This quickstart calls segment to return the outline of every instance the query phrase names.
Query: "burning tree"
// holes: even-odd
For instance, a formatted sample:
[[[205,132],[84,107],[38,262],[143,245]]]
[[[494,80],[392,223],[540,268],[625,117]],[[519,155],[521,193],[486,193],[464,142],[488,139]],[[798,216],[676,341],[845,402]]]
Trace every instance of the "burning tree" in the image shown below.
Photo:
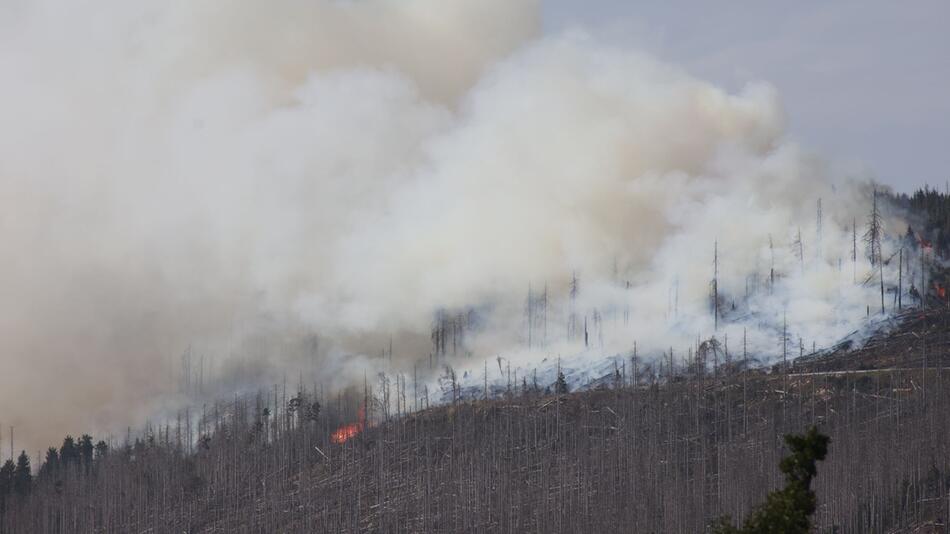
[[[331,441],[336,444],[342,444],[356,436],[364,429],[366,421],[365,414],[365,406],[360,406],[358,413],[358,419],[356,422],[344,424],[331,434]]]

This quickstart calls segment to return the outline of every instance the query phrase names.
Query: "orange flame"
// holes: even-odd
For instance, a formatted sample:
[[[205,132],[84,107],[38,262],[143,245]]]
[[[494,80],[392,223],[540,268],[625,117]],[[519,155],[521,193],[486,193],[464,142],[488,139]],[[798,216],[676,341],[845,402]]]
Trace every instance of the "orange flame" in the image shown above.
[[[360,407],[358,414],[358,421],[353,423],[345,424],[332,433],[331,437],[331,441],[336,444],[342,444],[356,436],[362,431],[365,426],[365,412],[364,407]]]
[[[939,298],[944,299],[946,298],[946,288],[942,286],[942,285],[938,283],[934,283],[934,287]]]

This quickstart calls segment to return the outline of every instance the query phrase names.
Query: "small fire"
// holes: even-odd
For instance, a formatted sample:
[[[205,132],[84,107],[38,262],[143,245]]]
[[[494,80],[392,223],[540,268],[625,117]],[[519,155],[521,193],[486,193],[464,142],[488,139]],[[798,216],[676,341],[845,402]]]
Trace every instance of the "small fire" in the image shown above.
[[[945,299],[946,297],[946,288],[940,284],[935,282],[934,287],[939,298],[941,299]]]
[[[358,421],[353,423],[345,424],[332,433],[331,437],[331,441],[336,444],[342,444],[356,436],[362,431],[365,426],[365,412],[364,407],[360,407],[358,414]]]

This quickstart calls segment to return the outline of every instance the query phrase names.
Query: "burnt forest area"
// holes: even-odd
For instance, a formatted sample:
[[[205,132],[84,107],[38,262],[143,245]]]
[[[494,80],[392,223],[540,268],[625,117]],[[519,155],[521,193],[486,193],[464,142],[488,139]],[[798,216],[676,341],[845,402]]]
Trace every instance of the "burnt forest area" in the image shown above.
[[[881,331],[860,347],[841,346],[809,354],[799,345],[776,364],[764,366],[742,350],[730,352],[714,342],[701,343],[694,354],[629,355],[615,371],[587,389],[573,392],[562,382],[539,385],[524,378],[483,397],[455,394],[430,404],[411,382],[373,383],[331,395],[304,384],[278,386],[203,406],[201,410],[107,442],[82,434],[37,456],[24,451],[0,468],[0,532],[705,532],[724,514],[741,521],[765,495],[783,484],[778,462],[786,452],[782,436],[816,426],[831,438],[827,459],[817,467],[815,532],[948,532],[950,477],[950,306],[947,299],[948,271],[934,260],[925,290],[892,315],[892,327]],[[893,196],[888,200],[919,215],[920,227],[908,230],[908,240],[921,235],[939,256],[946,253],[950,231],[950,197],[928,188],[911,196]]]

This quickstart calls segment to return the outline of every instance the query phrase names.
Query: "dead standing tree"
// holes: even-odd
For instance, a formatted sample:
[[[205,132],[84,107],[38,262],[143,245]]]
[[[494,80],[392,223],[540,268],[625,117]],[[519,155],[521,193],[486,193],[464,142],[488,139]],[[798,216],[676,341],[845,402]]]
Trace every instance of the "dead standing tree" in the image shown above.
[[[801,233],[801,229],[800,226],[797,230],[796,236],[792,244],[793,252],[798,259],[800,263],[802,273],[804,273],[804,254],[803,241]]]
[[[819,197],[817,201],[816,226],[816,241],[815,254],[818,261],[822,261],[822,244],[823,220],[822,199]]]
[[[714,330],[718,332],[719,310],[719,301],[718,280],[719,268],[718,245],[718,239],[714,244],[714,275],[711,283],[712,301],[712,309],[714,317]]]
[[[883,273],[882,243],[883,235],[882,217],[879,210],[877,198],[877,192],[875,188],[872,194],[872,205],[867,224],[867,229],[863,237],[866,249],[866,253],[872,268],[877,267],[879,271],[881,300],[881,314],[885,313]]]
[[[774,245],[771,233],[768,237],[769,244],[770,258],[769,292],[770,296],[773,292],[775,280],[775,264]]]
[[[475,319],[473,310],[452,312],[444,309],[439,309],[434,316],[430,334],[433,349],[430,355],[430,368],[433,368],[433,358],[437,361],[449,354],[457,355],[461,349],[464,354],[466,332]],[[392,348],[390,344],[390,356]]]
[[[853,218],[852,225],[852,251],[851,258],[852,262],[853,278],[853,283],[856,283],[857,278],[856,277],[856,251],[857,249],[856,245],[857,241],[856,236],[856,218]]]
[[[529,349],[546,346],[547,330],[547,318],[548,296],[547,284],[544,285],[543,292],[539,294],[534,292],[530,283],[529,283],[524,312],[526,324],[527,345]]]
[[[580,290],[579,279],[576,271],[573,271],[569,289],[570,305],[567,329],[567,337],[572,340],[576,336],[577,330],[576,300]]]

